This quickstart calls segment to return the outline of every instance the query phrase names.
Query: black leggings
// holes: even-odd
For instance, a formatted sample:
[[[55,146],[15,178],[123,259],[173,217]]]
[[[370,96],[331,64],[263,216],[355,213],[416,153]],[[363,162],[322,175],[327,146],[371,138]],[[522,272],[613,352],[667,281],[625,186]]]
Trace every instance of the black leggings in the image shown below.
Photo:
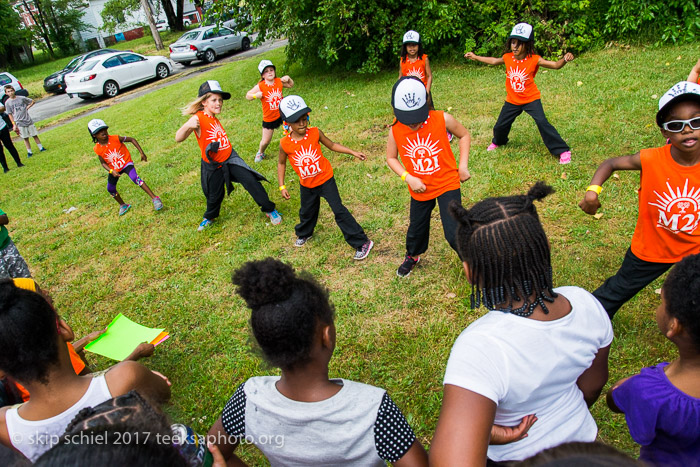
[[[12,140],[9,128],[7,126],[0,131],[0,142],[2,143],[0,146],[0,164],[5,170],[9,170],[5,156],[3,146],[7,148],[10,154],[15,161],[18,167],[23,165],[21,161],[18,153],[12,141]]]

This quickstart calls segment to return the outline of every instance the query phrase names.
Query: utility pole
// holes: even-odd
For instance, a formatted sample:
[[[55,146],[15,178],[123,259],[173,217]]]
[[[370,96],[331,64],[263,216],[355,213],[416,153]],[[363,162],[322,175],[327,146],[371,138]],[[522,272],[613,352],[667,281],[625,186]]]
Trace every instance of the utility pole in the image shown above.
[[[150,4],[147,0],[140,0],[141,5],[143,10],[145,14],[150,27],[151,33],[155,43],[157,50],[162,50],[164,47],[160,35],[153,18],[153,13]]]

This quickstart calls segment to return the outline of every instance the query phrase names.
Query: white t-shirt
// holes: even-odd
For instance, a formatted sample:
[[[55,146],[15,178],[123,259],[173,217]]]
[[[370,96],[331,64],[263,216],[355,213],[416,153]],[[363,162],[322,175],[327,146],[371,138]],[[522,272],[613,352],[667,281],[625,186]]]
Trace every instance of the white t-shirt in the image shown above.
[[[578,377],[590,367],[598,350],[609,345],[614,337],[609,317],[599,302],[589,292],[577,287],[561,287],[554,290],[569,300],[572,310],[568,315],[553,321],[537,321],[498,311],[492,311],[477,320],[461,333],[452,348],[445,373],[444,384],[451,384],[471,391],[493,400],[497,405],[495,424],[515,427],[527,414],[536,414],[538,420],[530,429],[526,438],[510,444],[488,446],[488,457],[495,461],[522,460],[550,447],[572,441],[593,442],[597,434],[597,427],[576,384]]]

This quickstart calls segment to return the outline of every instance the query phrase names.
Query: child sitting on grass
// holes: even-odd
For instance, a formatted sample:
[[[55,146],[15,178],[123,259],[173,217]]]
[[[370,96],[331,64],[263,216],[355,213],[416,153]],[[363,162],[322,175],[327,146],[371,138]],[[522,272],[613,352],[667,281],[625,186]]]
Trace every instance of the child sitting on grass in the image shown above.
[[[661,294],[661,302],[656,311],[656,321],[661,333],[678,348],[678,358],[669,363],[664,362],[654,366],[642,369],[640,373],[617,382],[607,394],[607,403],[612,411],[625,414],[630,433],[635,442],[641,445],[640,459],[656,466],[675,466],[682,467],[696,465],[700,459],[700,254],[686,257],[674,266],[664,283]]]
[[[250,323],[254,337],[265,358],[271,365],[281,368],[281,376],[252,377],[239,386],[208,434],[231,465],[240,460],[233,454],[240,441],[253,442],[273,465],[338,465],[385,466],[387,461],[397,466],[427,466],[427,455],[402,413],[383,389],[347,380],[329,378],[329,365],[336,343],[333,305],[329,302],[328,291],[308,274],[297,274],[290,266],[272,258],[248,262],[233,274],[233,283],[252,311]]]
[[[374,245],[349,211],[342,203],[330,163],[322,154],[320,143],[333,151],[351,155],[361,160],[366,160],[365,154],[350,149],[332,141],[317,127],[309,127],[309,114],[311,110],[300,96],[293,95],[285,97],[281,102],[280,109],[283,118],[289,128],[288,133],[280,142],[278,169],[279,188],[284,199],[291,199],[284,182],[287,158],[291,162],[293,169],[299,175],[300,189],[300,208],[299,212],[300,222],[295,227],[297,238],[294,246],[301,247],[311,238],[318,219],[321,198],[325,199],[333,211],[336,222],[342,232],[347,243],[356,250],[354,260],[361,260],[366,258]]]
[[[68,424],[82,408],[95,405],[134,389],[158,403],[166,402],[170,396],[169,381],[163,376],[151,371],[139,363],[130,361],[118,363],[103,374],[81,376],[77,375],[72,365],[64,336],[59,325],[59,317],[45,298],[37,293],[19,288],[11,281],[2,281],[0,285],[0,341],[3,345],[3,350],[0,354],[0,370],[23,385],[31,395],[30,400],[22,405],[0,409],[0,443],[17,450],[33,461],[56,443]]]
[[[579,205],[584,212],[591,215],[595,214],[601,205],[599,198],[603,183],[617,170],[631,170],[640,171],[640,186],[638,200],[638,218],[631,244],[617,273],[605,281],[593,294],[602,304],[612,319],[620,307],[685,256],[700,253],[700,201],[697,196],[700,191],[700,85],[684,81],[676,84],[660,98],[656,121],[664,138],[670,143],[658,148],[644,149],[634,154],[605,160],[597,169]]]
[[[19,278],[29,278],[31,275],[26,262],[19,252],[9,235],[8,229],[6,227],[9,223],[9,219],[6,213],[0,209],[0,279]]]
[[[163,203],[150,189],[146,183],[138,176],[129,151],[123,143],[127,142],[132,143],[137,149],[141,156],[141,161],[147,161],[147,157],[136,139],[128,136],[109,135],[108,127],[104,121],[99,119],[93,119],[87,124],[92,139],[95,144],[94,149],[103,168],[108,171],[107,189],[110,194],[120,206],[119,215],[123,215],[130,209],[131,205],[125,203],[117,191],[116,186],[121,175],[127,174],[136,185],[141,187],[151,198],[156,211],[162,209]]]

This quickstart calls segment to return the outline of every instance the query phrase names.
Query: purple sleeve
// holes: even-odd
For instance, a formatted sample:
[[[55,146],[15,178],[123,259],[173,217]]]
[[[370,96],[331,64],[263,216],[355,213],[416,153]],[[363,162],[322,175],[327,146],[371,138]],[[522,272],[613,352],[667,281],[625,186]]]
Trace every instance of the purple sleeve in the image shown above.
[[[648,384],[648,377],[643,373],[632,377],[617,388],[613,390],[612,397],[615,404],[625,415],[630,434],[634,441],[643,446],[648,445],[656,438],[656,427],[659,407],[658,402],[653,393],[649,391]]]

